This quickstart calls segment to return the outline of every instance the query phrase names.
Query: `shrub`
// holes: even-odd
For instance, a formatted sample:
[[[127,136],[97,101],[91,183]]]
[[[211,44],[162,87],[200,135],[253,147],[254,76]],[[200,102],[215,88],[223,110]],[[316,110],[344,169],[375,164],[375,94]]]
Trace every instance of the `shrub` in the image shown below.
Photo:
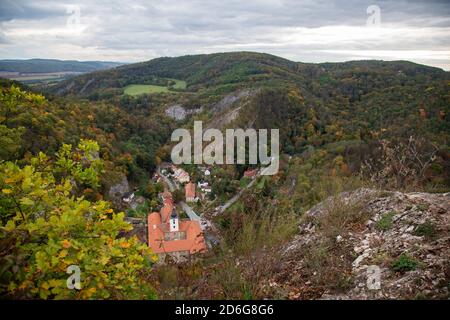
[[[0,275],[0,298],[17,299],[120,299],[155,298],[155,292],[149,284],[142,281],[141,274],[147,272],[157,258],[145,244],[140,243],[136,237],[126,239],[120,235],[132,229],[131,225],[124,221],[124,213],[115,213],[108,202],[102,200],[91,202],[81,197],[75,197],[71,195],[73,191],[72,181],[81,181],[92,186],[98,184],[98,171],[101,166],[97,157],[90,158],[90,150],[99,148],[96,142],[90,141],[81,141],[77,151],[71,151],[71,145],[63,145],[55,162],[42,153],[30,160],[30,164],[20,168],[16,163],[8,162],[0,164],[0,211],[2,219],[0,223],[0,264],[2,268]],[[79,266],[81,273],[81,287],[76,290],[69,289],[66,281],[68,277],[66,272],[71,265]],[[94,161],[95,166],[87,166]]]
[[[424,185],[429,177],[427,173],[437,158],[438,148],[437,146],[423,138],[415,137],[411,137],[406,141],[389,142],[384,140],[379,141],[379,156],[374,156],[361,167],[361,175],[368,179],[374,183],[380,188],[397,189],[401,190],[415,188]]]
[[[349,248],[344,245],[336,245],[329,239],[322,239],[322,241],[303,249],[304,257],[303,255],[304,266],[302,272],[312,283],[315,287],[334,291],[344,292],[352,287],[353,282],[351,277],[352,263],[352,258],[349,254]]]
[[[411,271],[415,270],[417,268],[418,264],[411,256],[405,253],[399,256],[393,263],[391,267],[394,271],[402,272]]]
[[[418,210],[424,212],[422,211],[427,211],[429,207],[429,205],[425,203],[420,203],[422,204],[418,204],[417,207]]]
[[[423,236],[426,238],[433,239],[436,234],[436,230],[435,225],[428,221],[424,223],[417,226],[413,234],[417,236]]]
[[[318,218],[319,230],[327,237],[334,240],[338,235],[342,235],[353,229],[357,229],[367,221],[369,217],[369,213],[364,210],[364,202],[358,201],[348,203],[340,198],[335,198],[329,202],[323,215]]]
[[[386,231],[392,228],[393,222],[393,218],[395,214],[394,210],[390,212],[385,214],[378,220],[376,224],[376,228],[381,231]]]

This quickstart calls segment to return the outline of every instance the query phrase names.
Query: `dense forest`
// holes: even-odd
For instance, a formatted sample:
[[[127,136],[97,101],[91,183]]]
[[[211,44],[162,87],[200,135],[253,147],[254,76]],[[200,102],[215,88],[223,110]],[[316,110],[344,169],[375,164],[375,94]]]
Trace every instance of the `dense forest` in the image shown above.
[[[343,63],[306,64],[294,62],[271,55],[248,52],[187,56],[172,58],[160,58],[145,62],[79,76],[43,90],[55,94],[76,98],[88,98],[90,104],[104,104],[113,105],[139,117],[157,112],[163,115],[164,108],[178,103],[188,110],[202,110],[193,117],[215,125],[228,109],[236,109],[242,105],[238,117],[225,125],[230,127],[281,128],[283,152],[294,155],[332,143],[340,143],[344,149],[346,144],[353,148],[356,144],[385,139],[407,139],[412,135],[419,136],[445,149],[448,142],[449,124],[448,89],[449,73],[442,70],[405,61],[392,62],[378,61],[358,61]],[[161,82],[168,77],[187,81],[187,89],[150,95],[130,96],[122,94],[121,88],[129,84]],[[249,92],[246,97],[224,107],[219,107],[221,101],[237,92]],[[104,126],[112,127],[105,118],[97,122],[101,129],[105,130]],[[177,123],[190,126],[192,118]],[[157,156],[168,159],[166,151]],[[163,143],[166,135],[158,142]],[[142,164],[142,159],[135,164]],[[149,158],[154,158],[155,152]]]
[[[269,258],[276,259],[276,248],[292,237],[304,212],[330,195],[363,186],[370,186],[385,190],[408,190],[447,193],[450,189],[450,100],[450,74],[442,70],[405,61],[361,61],[314,64],[298,63],[270,55],[250,52],[236,52],[159,59],[80,75],[51,86],[30,89],[16,82],[5,80],[0,81],[0,146],[1,262],[0,281],[2,296],[25,298],[166,298],[188,297],[209,298],[262,298],[266,294],[254,287]],[[130,228],[108,194],[110,188],[124,177],[151,202],[159,187],[149,182],[157,164],[170,160],[170,134],[178,127],[190,128],[195,119],[218,128],[280,128],[282,156],[280,171],[276,176],[260,177],[252,190],[247,190],[245,196],[215,221],[223,236],[222,244],[201,261],[193,263],[182,270],[173,265],[164,269],[154,266],[153,254],[135,238],[121,237]],[[248,165],[214,167],[213,198],[217,201],[231,197],[245,181],[241,179]],[[93,273],[85,291],[67,293],[58,277],[75,261]],[[186,89],[169,88],[168,92],[132,96],[123,94],[123,88],[130,84],[168,85],[169,78],[187,82]],[[192,111],[186,118],[175,120],[165,112],[173,104]],[[260,261],[258,272],[238,278],[249,260]],[[207,276],[210,282],[193,293],[192,284],[200,282]],[[244,261],[240,267],[230,263],[236,259]]]

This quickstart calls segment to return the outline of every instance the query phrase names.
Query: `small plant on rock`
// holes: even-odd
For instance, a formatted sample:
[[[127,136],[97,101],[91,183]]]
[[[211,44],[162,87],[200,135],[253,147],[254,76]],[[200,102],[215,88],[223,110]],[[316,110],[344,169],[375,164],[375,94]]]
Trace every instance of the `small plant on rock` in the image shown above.
[[[417,226],[413,233],[414,235],[418,236],[422,236],[428,239],[432,239],[434,238],[436,234],[436,230],[435,225],[428,221],[424,223]]]
[[[418,265],[418,262],[414,260],[414,258],[409,255],[405,253],[399,256],[393,263],[391,267],[394,271],[401,272],[403,272],[412,271],[416,269]]]
[[[376,224],[376,228],[381,231],[386,231],[392,228],[393,222],[393,218],[395,214],[394,210],[390,212],[385,214],[378,220]]]

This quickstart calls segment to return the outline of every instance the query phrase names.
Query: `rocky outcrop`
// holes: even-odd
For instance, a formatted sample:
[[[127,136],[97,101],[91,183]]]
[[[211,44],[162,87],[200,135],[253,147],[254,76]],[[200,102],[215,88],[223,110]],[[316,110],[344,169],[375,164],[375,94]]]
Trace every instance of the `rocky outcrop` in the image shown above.
[[[129,207],[134,210],[138,208],[137,207],[145,203],[145,198],[141,196],[135,196],[129,204]]]
[[[127,179],[126,176],[122,176],[122,177],[119,182],[118,182],[114,184],[109,188],[109,193],[108,191],[109,198],[115,202],[120,203],[122,202],[122,198],[125,194],[129,192],[130,190],[129,184]]]
[[[175,104],[177,105],[172,105],[168,107],[165,111],[165,114],[169,117],[177,121],[181,121],[186,119],[186,117],[199,113],[203,111],[203,107],[201,107],[194,109],[187,109],[182,106],[183,105]]]
[[[214,112],[219,112],[219,113],[228,109],[236,102],[244,98],[249,97],[252,93],[252,91],[248,90],[241,90],[227,95],[218,102],[212,108]]]
[[[237,119],[239,115],[241,110],[248,104],[249,99],[256,94],[257,90],[242,90],[235,92],[228,95],[211,107],[211,109],[214,114],[213,120],[209,122],[205,128],[207,129],[211,128],[222,129],[233,121]]]
[[[271,284],[289,292],[289,298],[297,299],[308,298],[335,299],[448,299],[450,282],[450,194],[383,192],[367,189],[360,189],[353,192],[344,193],[337,197],[327,199],[307,212],[304,223],[300,227],[300,234],[284,248],[280,271],[277,277],[271,280]]]
[[[86,90],[95,80],[94,78],[90,79],[89,79],[79,92],[78,94],[80,95],[84,93]]]
[[[168,107],[165,112],[167,116],[175,120],[180,121],[185,119],[187,115],[187,111],[181,105],[177,104]]]

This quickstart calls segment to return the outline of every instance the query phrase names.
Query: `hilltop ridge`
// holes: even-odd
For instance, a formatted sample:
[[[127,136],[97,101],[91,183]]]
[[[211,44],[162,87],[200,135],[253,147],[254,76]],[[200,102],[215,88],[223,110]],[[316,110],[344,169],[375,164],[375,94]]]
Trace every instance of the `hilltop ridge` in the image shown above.
[[[405,61],[381,61],[377,60],[355,61],[340,63],[304,63],[296,62],[269,54],[252,52],[232,52],[228,53],[220,53],[157,58],[152,60],[118,67],[111,70],[99,71],[82,75],[62,82],[49,88],[49,92],[64,95],[70,94],[84,97],[103,90],[119,90],[130,84],[159,84],[163,78],[172,78],[186,81],[187,85],[186,91],[197,92],[202,89],[213,89],[217,92],[230,92],[239,87],[252,87],[264,85],[270,85],[291,84],[305,86],[312,82],[323,82],[327,80],[338,80],[352,72],[369,75],[375,71],[380,72],[390,80],[396,77],[401,73],[405,76],[414,76],[421,74],[425,80],[431,80],[448,78],[448,73],[440,69],[417,64]]]

